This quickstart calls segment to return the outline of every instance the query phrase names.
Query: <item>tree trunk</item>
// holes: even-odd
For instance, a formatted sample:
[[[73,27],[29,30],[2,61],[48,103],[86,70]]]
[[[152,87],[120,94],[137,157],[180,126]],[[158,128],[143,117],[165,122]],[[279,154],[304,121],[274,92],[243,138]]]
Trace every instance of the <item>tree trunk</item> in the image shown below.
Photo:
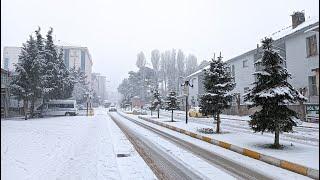
[[[25,120],[27,120],[27,116],[28,106],[28,101],[24,99],[23,102],[24,110]]]
[[[299,114],[300,118],[300,120],[304,121],[308,120],[306,118],[306,114],[304,105],[302,101],[299,102],[300,108],[300,112],[302,113]]]
[[[275,132],[274,146],[275,148],[279,148],[280,147],[279,140],[279,129],[278,125],[276,125]]]
[[[159,119],[159,108],[157,111],[157,116]]]
[[[152,109],[151,111],[151,117],[152,115]]]
[[[220,113],[217,113],[217,117],[216,115],[217,119],[217,124],[216,129],[216,133],[220,133]]]
[[[35,117],[34,116],[34,108],[35,102],[35,98],[32,98],[31,101],[30,114],[31,118]]]
[[[171,120],[173,123],[173,109],[172,112]]]

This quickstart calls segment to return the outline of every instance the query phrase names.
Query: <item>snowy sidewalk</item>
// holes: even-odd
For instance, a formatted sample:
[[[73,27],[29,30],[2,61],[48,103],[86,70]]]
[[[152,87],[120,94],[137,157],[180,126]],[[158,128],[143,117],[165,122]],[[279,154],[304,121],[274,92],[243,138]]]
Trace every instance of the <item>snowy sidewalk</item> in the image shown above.
[[[284,145],[285,145],[285,149],[281,150],[272,149],[264,147],[267,144],[273,144],[273,139],[271,138],[257,135],[238,132],[227,132],[220,134],[206,134],[196,131],[200,128],[213,128],[215,131],[215,127],[213,124],[212,126],[201,124],[189,122],[185,125],[185,121],[177,120],[175,119],[176,122],[170,122],[172,118],[160,116],[160,118],[153,116],[151,120],[159,121],[166,124],[192,132],[198,134],[206,136],[217,140],[226,142],[241,147],[256,151],[266,155],[289,161],[309,167],[319,169],[319,147],[311,146],[294,142],[287,141],[283,140],[279,142]],[[150,118],[149,114],[141,117],[145,117]]]
[[[132,179],[156,179],[153,173],[123,134],[108,116],[103,113],[99,113],[100,110],[96,110],[95,116],[89,117],[85,116],[65,117],[55,117],[35,119],[24,121],[17,119],[1,120],[1,179]],[[117,157],[117,153],[124,153],[129,155],[129,157]]]

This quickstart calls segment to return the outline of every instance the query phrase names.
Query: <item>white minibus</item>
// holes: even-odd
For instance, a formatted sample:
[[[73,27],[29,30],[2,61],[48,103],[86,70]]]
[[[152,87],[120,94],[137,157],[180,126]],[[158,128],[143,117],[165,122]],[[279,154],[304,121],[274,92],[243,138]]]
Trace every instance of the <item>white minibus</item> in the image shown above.
[[[36,114],[38,114],[40,116],[56,116],[61,115],[70,116],[74,116],[78,114],[78,112],[76,100],[50,100],[49,102],[45,102],[47,103],[41,105],[37,108],[36,109]],[[42,112],[41,110],[42,108]]]

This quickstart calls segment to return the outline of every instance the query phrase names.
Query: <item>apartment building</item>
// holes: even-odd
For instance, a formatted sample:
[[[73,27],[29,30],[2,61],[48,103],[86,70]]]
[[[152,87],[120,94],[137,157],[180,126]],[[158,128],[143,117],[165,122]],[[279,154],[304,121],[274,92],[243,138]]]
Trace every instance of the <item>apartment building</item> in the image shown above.
[[[87,77],[87,81],[91,84],[91,79],[92,67],[93,63],[92,58],[87,47],[75,46],[69,46],[59,45],[58,48],[62,48],[64,56],[64,62],[66,66],[66,67],[71,68],[76,67],[74,68],[79,68],[84,72]],[[14,64],[18,63],[21,50],[21,47],[4,47],[3,56],[3,64],[2,62],[3,69],[7,70],[11,72],[15,71],[15,67]]]
[[[304,12],[295,12],[292,16],[292,25],[288,28],[279,31],[271,35],[274,40],[274,49],[278,50],[281,56],[287,60],[285,65],[292,77],[289,81],[294,87],[302,92],[308,99],[308,103],[319,104],[319,18],[313,18],[305,19]],[[240,94],[240,103],[244,104],[243,94],[247,92],[252,86],[252,84],[255,80],[253,73],[261,68],[254,63],[262,58],[262,49],[258,45],[257,48],[251,50],[226,61],[230,68],[231,73],[234,78],[236,86],[232,93],[236,93]],[[203,69],[188,76],[187,78],[194,87],[189,87],[189,104],[195,106],[199,106],[199,95],[204,94],[203,79]]]

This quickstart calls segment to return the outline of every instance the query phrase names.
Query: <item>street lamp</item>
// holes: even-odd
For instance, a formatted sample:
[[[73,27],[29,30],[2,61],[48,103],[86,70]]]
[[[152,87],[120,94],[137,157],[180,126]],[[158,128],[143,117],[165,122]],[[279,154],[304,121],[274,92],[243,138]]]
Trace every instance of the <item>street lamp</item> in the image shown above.
[[[185,80],[184,84],[181,84],[182,87],[183,85],[185,89],[186,103],[186,125],[188,121],[188,94],[189,96],[188,91],[188,87],[193,87],[193,84],[192,86],[188,80]]]
[[[87,117],[89,113],[88,111],[89,111],[88,107],[89,108],[88,106],[89,102],[89,92],[85,92],[86,102],[86,113]]]

